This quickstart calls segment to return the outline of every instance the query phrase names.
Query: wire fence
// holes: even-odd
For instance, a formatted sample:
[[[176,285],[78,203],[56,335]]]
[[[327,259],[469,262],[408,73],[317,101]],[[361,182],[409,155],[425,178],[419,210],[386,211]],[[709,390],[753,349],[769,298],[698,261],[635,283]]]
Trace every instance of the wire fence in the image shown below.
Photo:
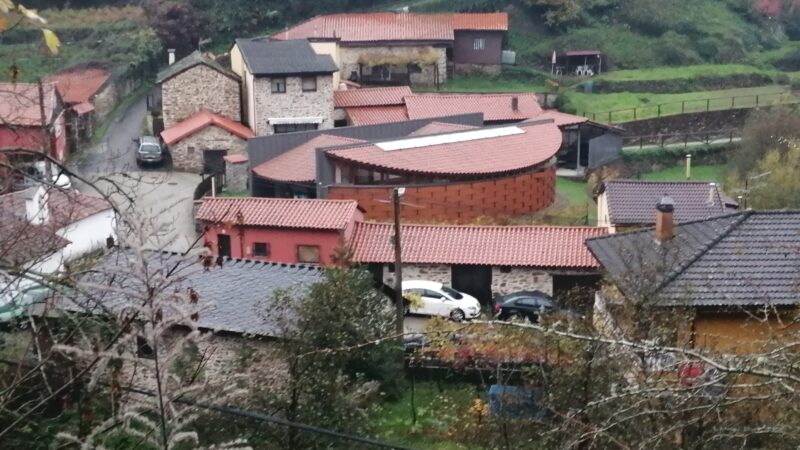
[[[597,112],[586,111],[579,114],[596,122],[611,124],[690,113],[704,112],[792,104],[800,103],[800,99],[790,91],[737,96],[707,98],[676,101],[616,110]]]
[[[635,136],[623,136],[623,148],[637,148],[642,149],[656,147],[670,147],[685,148],[698,145],[727,144],[740,141],[741,135],[741,129],[725,129],[721,130],[715,130],[695,132],[643,135]]]

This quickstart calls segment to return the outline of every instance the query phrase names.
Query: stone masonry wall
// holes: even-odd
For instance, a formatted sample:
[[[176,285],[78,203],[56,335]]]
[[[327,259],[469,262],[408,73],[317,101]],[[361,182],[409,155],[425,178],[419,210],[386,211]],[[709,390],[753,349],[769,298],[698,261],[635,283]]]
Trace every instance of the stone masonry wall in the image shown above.
[[[239,137],[221,128],[212,125],[207,127],[199,132],[180,141],[169,148],[173,163],[174,170],[195,173],[202,173],[203,167],[203,150],[227,150],[227,155],[238,154],[246,154],[246,140]]]
[[[344,80],[349,79],[352,72],[359,73],[359,59],[362,55],[373,54],[378,54],[396,56],[411,56],[432,50],[438,52],[438,59],[437,63],[439,75],[439,82],[444,83],[447,79],[447,70],[446,49],[441,47],[425,46],[376,46],[372,47],[340,47],[340,66],[341,78]],[[411,74],[410,80],[412,85],[433,85],[435,82],[434,70],[432,64],[421,65],[422,73]],[[370,74],[372,69],[368,66],[364,65],[364,74]]]
[[[407,265],[403,264],[403,280],[418,280],[416,279],[439,282],[449,286],[451,283],[451,270],[449,265]],[[383,265],[384,283],[390,286],[394,286],[395,278],[395,273],[389,271],[389,265]]]
[[[269,135],[274,134],[273,128],[269,123],[269,118],[322,117],[323,120],[318,129],[328,129],[333,128],[333,113],[334,109],[333,96],[334,85],[332,75],[317,75],[317,90],[313,92],[302,92],[302,77],[296,76],[286,77],[286,93],[271,93],[271,78],[265,77],[254,78],[253,97],[255,105],[255,123],[251,125],[256,135]]]
[[[503,295],[522,290],[539,290],[552,296],[553,290],[552,276],[550,274],[537,269],[522,267],[511,267],[509,272],[504,273],[502,267],[492,267],[492,290],[493,296]]]
[[[238,81],[204,65],[200,64],[189,69],[169,79],[162,84],[162,103],[164,126],[168,128],[201,110],[206,110],[214,112],[238,122],[241,121],[240,110],[240,86]]]
[[[95,107],[95,115],[98,120],[102,121],[112,112],[118,99],[117,91],[115,81],[109,80],[101,90],[94,95],[91,101]]]
[[[249,175],[248,166],[248,161],[236,163],[226,163],[226,190],[230,192],[248,192],[248,186]]]

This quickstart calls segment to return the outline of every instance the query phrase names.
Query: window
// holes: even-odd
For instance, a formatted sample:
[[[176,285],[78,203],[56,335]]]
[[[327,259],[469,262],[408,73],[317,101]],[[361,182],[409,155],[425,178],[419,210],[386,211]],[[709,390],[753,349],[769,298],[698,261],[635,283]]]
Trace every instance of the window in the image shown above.
[[[317,90],[317,78],[314,76],[307,77],[302,77],[302,92],[313,92]]]
[[[446,297],[445,296],[438,292],[430,290],[423,290],[423,296],[428,298],[439,299],[443,299]]]
[[[459,292],[453,289],[446,286],[442,286],[442,291],[449,296],[454,299],[459,300],[463,298],[463,295]]]
[[[254,256],[263,257],[270,257],[270,245],[267,243],[254,243],[253,252]]]
[[[474,40],[474,44],[473,46],[474,50],[484,50],[485,48],[485,38],[475,38]]]
[[[511,273],[512,269],[511,266],[501,266],[500,268],[500,272],[503,273]]]
[[[312,123],[302,123],[300,124],[277,124],[273,125],[275,135],[276,134],[287,133],[291,132],[316,130],[318,128],[318,124]]]
[[[286,93],[286,78],[272,78],[271,81],[271,93]]]
[[[388,272],[391,273],[395,273],[395,265],[393,264],[389,264],[387,265],[388,269]]]
[[[297,245],[297,258],[299,262],[312,263],[320,263],[320,250],[319,246],[313,245]]]

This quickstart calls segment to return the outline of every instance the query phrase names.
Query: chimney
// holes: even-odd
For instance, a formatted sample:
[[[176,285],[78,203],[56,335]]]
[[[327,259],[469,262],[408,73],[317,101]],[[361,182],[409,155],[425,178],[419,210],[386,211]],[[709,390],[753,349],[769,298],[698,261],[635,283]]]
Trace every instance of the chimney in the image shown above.
[[[711,182],[710,184],[709,182],[709,188],[708,203],[710,206],[714,206],[716,202],[717,196],[717,192],[716,183]]]
[[[670,240],[673,236],[673,230],[674,224],[673,220],[674,202],[672,198],[665,194],[659,201],[656,206],[656,220],[655,237],[658,242],[664,242]]]
[[[174,64],[175,60],[175,51],[177,50],[170,48],[172,49],[168,49],[168,65],[170,65]]]
[[[511,100],[511,104],[512,110],[516,112],[519,111],[519,100],[517,96],[513,96]]]
[[[48,192],[43,185],[39,185],[26,195],[25,196],[25,200],[26,218],[30,224],[41,225],[46,224],[49,220]]]

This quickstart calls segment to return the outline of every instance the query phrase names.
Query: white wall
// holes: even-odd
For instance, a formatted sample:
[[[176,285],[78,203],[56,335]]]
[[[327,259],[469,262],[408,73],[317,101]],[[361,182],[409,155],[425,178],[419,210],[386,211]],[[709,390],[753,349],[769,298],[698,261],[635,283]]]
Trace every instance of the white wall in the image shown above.
[[[106,238],[110,236],[116,238],[115,226],[116,222],[114,211],[109,209],[83,219],[67,226],[59,230],[57,234],[71,243],[61,251],[62,260],[66,262],[73,260],[93,251],[105,247],[106,243]]]

